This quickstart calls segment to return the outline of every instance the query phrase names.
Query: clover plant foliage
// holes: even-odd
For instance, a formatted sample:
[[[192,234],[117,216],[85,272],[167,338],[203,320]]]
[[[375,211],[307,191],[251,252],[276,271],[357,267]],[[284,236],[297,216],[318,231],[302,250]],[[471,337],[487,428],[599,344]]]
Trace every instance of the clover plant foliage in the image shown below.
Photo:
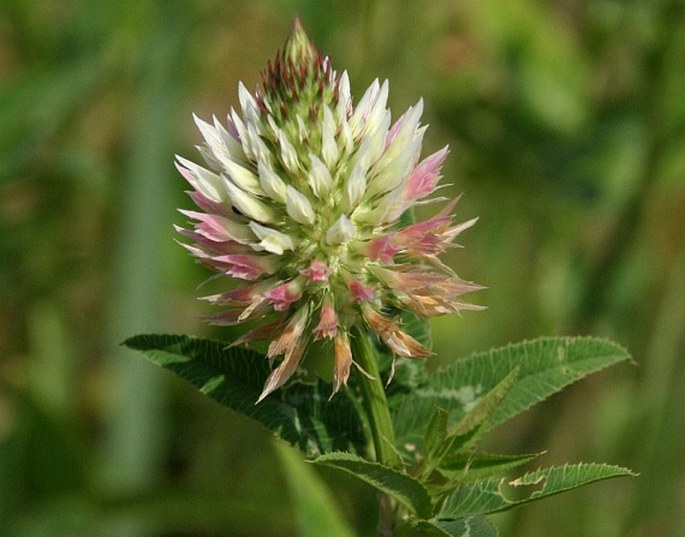
[[[421,99],[393,122],[387,106],[389,83],[374,81],[358,100],[353,99],[347,73],[337,74],[330,59],[317,50],[297,19],[282,51],[265,67],[262,84],[253,92],[239,85],[240,111],[233,110],[225,120],[194,118],[204,141],[198,146],[202,163],[178,156],[177,167],[192,189],[188,192],[198,209],[181,211],[191,222],[177,228],[192,256],[226,282],[226,290],[205,298],[220,309],[206,316],[210,323],[227,326],[249,324],[242,336],[230,342],[209,341],[184,335],[140,335],[124,343],[197,387],[202,394],[258,423],[300,451],[316,467],[327,467],[351,475],[379,492],[379,535],[423,534],[449,536],[498,535],[485,516],[603,479],[634,474],[629,469],[603,464],[583,463],[525,470],[520,467],[536,464],[541,453],[495,454],[478,448],[485,434],[587,375],[631,358],[620,345],[598,338],[541,338],[453,360],[445,367],[429,374],[424,367],[432,355],[426,318],[482,308],[462,298],[482,287],[461,278],[439,258],[476,219],[455,223],[452,214],[457,202],[436,195],[448,147],[422,156],[423,133]],[[313,353],[325,372],[314,382],[303,382],[297,372],[307,366]],[[416,222],[411,212],[417,204],[428,205],[434,215]],[[265,356],[247,347],[256,339],[269,342]],[[282,457],[290,469],[295,464],[289,456]],[[512,488],[525,492],[512,497]]]

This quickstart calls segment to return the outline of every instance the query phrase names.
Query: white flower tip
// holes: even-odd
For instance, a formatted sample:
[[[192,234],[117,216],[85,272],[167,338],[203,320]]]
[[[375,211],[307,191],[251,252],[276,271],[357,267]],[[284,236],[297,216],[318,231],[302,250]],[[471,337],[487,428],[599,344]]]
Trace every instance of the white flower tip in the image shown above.
[[[310,202],[304,195],[291,185],[287,185],[286,196],[286,210],[291,218],[301,224],[308,225],[312,225],[315,220],[315,214]]]
[[[342,244],[353,238],[356,233],[356,228],[353,222],[345,215],[341,215],[338,219],[328,230],[326,234],[326,242],[330,245]]]
[[[210,127],[211,129],[211,125],[198,116],[194,111],[192,115],[194,121],[200,130],[203,130],[203,128]]]
[[[293,240],[290,236],[271,228],[262,225],[252,220],[248,225],[253,232],[260,240],[259,247],[271,253],[278,255],[282,255],[285,250],[294,250],[295,244]]]

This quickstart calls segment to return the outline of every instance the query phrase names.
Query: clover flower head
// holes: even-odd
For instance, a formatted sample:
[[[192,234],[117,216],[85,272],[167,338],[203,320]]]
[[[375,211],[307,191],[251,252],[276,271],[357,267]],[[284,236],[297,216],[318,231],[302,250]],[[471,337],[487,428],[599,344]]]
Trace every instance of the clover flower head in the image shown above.
[[[420,122],[423,106],[421,99],[393,123],[387,106],[388,83],[375,80],[355,105],[351,96],[347,72],[337,75],[328,59],[313,46],[297,19],[283,50],[266,68],[261,86],[253,93],[239,84],[240,114],[232,109],[224,125],[216,118],[210,123],[194,117],[205,142],[197,148],[204,160],[203,166],[178,156],[177,168],[193,189],[188,193],[200,211],[180,211],[192,220],[191,228],[177,230],[193,242],[183,245],[201,262],[216,272],[242,281],[237,288],[206,298],[225,309],[208,319],[218,325],[234,325],[258,319],[263,322],[233,343],[238,344],[260,339],[271,340],[267,356],[273,361],[283,355],[267,380],[259,401],[284,384],[297,370],[311,341],[332,340],[334,394],[346,383],[354,360],[348,335],[353,328],[375,333],[396,356],[419,359],[432,353],[404,330],[400,321],[388,313],[405,309],[426,318],[478,307],[461,301],[461,295],[481,288],[459,277],[438,259],[460,233],[474,224],[476,219],[455,225],[450,214],[457,200],[447,203],[433,218],[405,225],[400,217],[414,205],[444,200],[428,198],[436,191],[448,149],[443,148],[421,160],[420,156],[425,127]]]

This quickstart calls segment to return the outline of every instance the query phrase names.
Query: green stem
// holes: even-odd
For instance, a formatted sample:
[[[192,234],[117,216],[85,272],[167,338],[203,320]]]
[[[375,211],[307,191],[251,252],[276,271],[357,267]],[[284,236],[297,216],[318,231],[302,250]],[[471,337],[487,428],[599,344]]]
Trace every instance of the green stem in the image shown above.
[[[377,362],[377,353],[367,334],[363,330],[355,330],[351,339],[353,356],[356,361],[372,378],[360,374],[363,401],[368,417],[374,444],[376,460],[385,465],[392,467],[398,466],[400,461],[395,448],[394,431],[383,384],[381,380]]]

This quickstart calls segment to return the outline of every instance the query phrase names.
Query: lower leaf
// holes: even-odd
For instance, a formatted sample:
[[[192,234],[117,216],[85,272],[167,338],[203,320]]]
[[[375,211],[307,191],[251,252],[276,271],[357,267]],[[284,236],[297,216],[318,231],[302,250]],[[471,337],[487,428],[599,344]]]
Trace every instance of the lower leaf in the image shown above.
[[[430,521],[424,520],[420,521],[416,524],[416,528],[430,534],[441,537],[498,537],[499,533],[494,525],[487,520],[484,516],[478,515],[472,516],[452,521],[440,520],[434,520]]]
[[[205,395],[221,404],[258,422],[309,456],[317,456],[323,453],[338,450],[352,451],[363,450],[365,439],[359,415],[349,399],[340,396],[328,401],[328,390],[319,386],[293,383],[256,405],[257,400],[270,371],[267,358],[253,351],[240,348],[227,348],[225,343],[179,335],[140,335],[126,340],[123,345],[140,352],[156,364],[175,373],[195,386]]]
[[[453,494],[446,499],[437,518],[444,520],[455,520],[469,515],[491,513],[506,510],[516,506],[566,491],[597,481],[615,477],[637,475],[630,470],[616,466],[593,463],[583,463],[549,468],[527,473],[521,477],[507,483],[503,478],[492,478],[463,485]],[[524,497],[518,499],[506,496],[514,496],[516,489],[524,490]],[[536,489],[526,495],[524,487],[531,487]]]
[[[407,507],[420,518],[428,518],[432,516],[433,507],[431,497],[423,485],[417,480],[406,474],[375,462],[368,461],[350,453],[341,453],[326,454],[312,461],[315,464],[339,469],[349,473],[361,480],[393,498]]]

